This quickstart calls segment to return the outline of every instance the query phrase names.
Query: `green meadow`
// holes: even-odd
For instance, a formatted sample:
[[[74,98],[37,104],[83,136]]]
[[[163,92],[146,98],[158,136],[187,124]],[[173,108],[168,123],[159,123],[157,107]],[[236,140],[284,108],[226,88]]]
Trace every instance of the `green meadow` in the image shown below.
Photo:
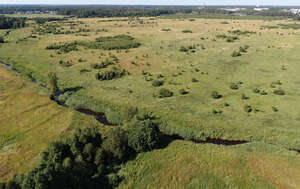
[[[38,153],[46,147],[49,142],[70,134],[74,128],[86,125],[96,125],[104,132],[108,127],[99,123],[92,117],[77,113],[74,109],[83,108],[105,113],[109,122],[127,127],[127,122],[135,108],[152,112],[162,120],[160,127],[162,134],[177,135],[187,140],[202,141],[209,139],[220,139],[226,141],[242,141],[246,144],[231,146],[208,144],[196,144],[189,141],[174,140],[163,148],[140,154],[134,159],[122,165],[118,174],[124,178],[118,187],[123,188],[300,188],[300,161],[299,157],[300,143],[300,77],[299,73],[300,47],[300,25],[292,20],[273,20],[257,18],[249,19],[223,19],[212,17],[193,18],[189,17],[171,16],[159,18],[74,18],[37,24],[33,20],[27,21],[27,27],[10,31],[0,29],[0,36],[4,36],[5,43],[0,43],[0,61],[21,72],[17,74],[1,65],[0,70],[0,134],[0,156],[0,179],[6,181],[15,173],[24,173],[37,165]],[[48,85],[48,75],[51,71],[57,74],[59,87],[65,93],[57,98],[71,108],[59,106],[48,98],[49,92],[38,84]],[[38,83],[30,82],[34,78]]]

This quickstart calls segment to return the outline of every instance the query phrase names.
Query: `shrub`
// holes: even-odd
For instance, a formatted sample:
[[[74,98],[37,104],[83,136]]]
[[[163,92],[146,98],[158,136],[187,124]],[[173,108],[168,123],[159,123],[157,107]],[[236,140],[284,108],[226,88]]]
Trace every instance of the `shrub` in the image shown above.
[[[274,112],[278,112],[279,111],[277,107],[273,106],[272,105],[272,109]]]
[[[108,67],[108,66],[113,64],[113,62],[108,60],[109,59],[106,60],[101,62],[100,64],[98,63],[91,64],[91,68],[96,69],[100,69]]]
[[[80,72],[81,73],[91,72],[91,70],[85,69],[81,69]]]
[[[116,35],[118,36],[108,37],[100,37],[96,39],[96,42],[88,44],[86,44],[87,47],[99,49],[110,50],[126,49],[135,48],[139,47],[141,44],[137,42],[136,42],[134,38],[128,35]]]
[[[181,46],[179,50],[181,52],[188,52],[188,48],[187,48],[183,46]]]
[[[237,84],[233,83],[230,84],[230,89],[234,90],[238,90],[239,88],[239,86]]]
[[[246,53],[247,51],[245,48],[241,47],[239,49],[240,54],[241,53]]]
[[[273,93],[277,95],[285,95],[285,91],[281,89],[276,89],[278,90],[274,90]]]
[[[265,91],[263,90],[259,93],[262,95],[267,95],[269,94]]]
[[[119,161],[123,161],[125,158],[127,154],[128,146],[128,138],[127,134],[124,130],[120,128],[115,128],[117,129],[110,129],[107,134],[106,137],[103,142],[102,146],[104,150],[106,155],[111,158],[115,159]]]
[[[82,63],[80,62],[85,62],[87,61],[81,58],[79,58],[78,61],[78,62]]]
[[[248,113],[252,112],[252,110],[253,110],[251,106],[247,105],[244,106],[244,111]]]
[[[182,33],[194,33],[190,30],[183,30]]]
[[[159,142],[159,131],[158,124],[154,121],[150,120],[152,119],[138,120],[137,119],[135,120],[129,124],[128,135],[128,145],[132,148],[137,152],[144,152],[149,151],[153,149],[158,146]]]
[[[56,73],[51,72],[48,74],[49,84],[52,97],[53,96],[55,96],[59,91],[58,82],[58,78],[56,74]]]
[[[157,87],[162,86],[164,83],[164,81],[160,80],[155,80],[152,82],[152,86]]]
[[[221,24],[229,24],[229,22],[225,21],[221,22],[219,23]]]
[[[165,32],[170,31],[171,31],[171,29],[162,29],[162,31],[167,31]]]
[[[260,93],[260,89],[256,88],[255,87],[252,91],[254,92],[252,93]]]
[[[71,65],[73,64],[68,61],[66,61],[66,62],[61,60],[60,59],[59,64],[64,67],[68,67],[73,66]]]
[[[229,103],[225,102],[224,105],[225,107],[229,107],[231,105]]]
[[[233,57],[237,57],[241,56],[241,53],[236,51],[234,51],[231,56]]]
[[[183,95],[188,94],[188,93],[189,92],[184,89],[180,89],[179,92],[179,94]]]
[[[59,50],[60,53],[67,53],[73,51],[78,51],[77,45],[79,44],[75,41],[76,42],[67,43],[57,44],[53,44],[46,47],[47,50]]]
[[[192,82],[198,82],[200,81],[195,78],[192,78]]]
[[[221,114],[224,113],[220,110],[213,109],[212,112],[214,114]]]
[[[242,100],[246,100],[251,99],[249,97],[244,94],[243,93],[241,98]]]
[[[213,91],[211,94],[212,98],[217,99],[218,99],[222,98],[222,94],[221,96],[217,91]]]
[[[234,38],[230,37],[229,36],[226,40],[226,42],[234,42]]]
[[[158,96],[160,98],[172,97],[173,96],[173,92],[165,88],[161,88],[159,91]]]
[[[0,43],[5,43],[4,38],[2,37],[0,37]]]
[[[110,80],[118,78],[120,78],[126,75],[126,70],[120,70],[116,68],[102,72],[97,73],[96,75],[96,79],[103,81],[104,80]]]

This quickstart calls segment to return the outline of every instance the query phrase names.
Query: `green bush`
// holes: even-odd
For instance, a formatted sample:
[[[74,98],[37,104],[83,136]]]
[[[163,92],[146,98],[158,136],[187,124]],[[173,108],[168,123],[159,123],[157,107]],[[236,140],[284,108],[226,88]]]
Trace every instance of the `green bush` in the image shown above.
[[[140,46],[141,44],[137,42],[136,42],[134,38],[128,35],[116,35],[118,36],[108,37],[100,37],[96,39],[96,42],[88,44],[86,44],[87,47],[99,49],[110,50],[125,49],[136,48]]]
[[[238,37],[233,36],[229,36],[228,38],[227,36],[226,42],[235,42],[233,41],[238,40]]]
[[[248,113],[251,113],[253,109],[252,108],[251,106],[247,105],[244,106],[244,111]]]
[[[221,22],[219,23],[221,24],[229,24],[229,22],[225,21]]]
[[[68,61],[64,61],[60,60],[59,63],[62,67],[68,67],[73,66],[71,65],[73,64]]]
[[[3,37],[0,37],[0,43],[5,43],[5,41]]]
[[[128,135],[128,145],[137,152],[143,152],[150,151],[159,145],[159,130],[157,122],[154,121],[150,119],[147,119],[141,120],[136,119],[129,124]]]
[[[279,111],[277,107],[273,106],[272,105],[272,109],[274,112],[278,112]]]
[[[260,89],[256,88],[255,88],[252,90],[254,94],[255,92],[256,94],[261,92]]]
[[[188,94],[188,93],[189,92],[184,89],[180,89],[179,92],[179,94],[183,95]]]
[[[195,78],[192,78],[192,82],[198,82],[200,81]]]
[[[222,98],[222,94],[221,96],[217,91],[213,91],[211,94],[212,98],[217,99],[218,99]]]
[[[100,69],[108,67],[108,66],[113,64],[113,62],[107,59],[107,60],[101,62],[100,64],[98,63],[91,64],[91,68],[96,69]]]
[[[113,69],[100,72],[96,74],[96,79],[99,80],[103,81],[104,80],[110,80],[123,77],[124,76],[128,73],[127,72],[125,69],[121,70],[120,70],[116,68]]]
[[[159,91],[158,96],[160,98],[172,97],[173,96],[173,92],[165,88],[161,88]]]
[[[239,52],[235,51],[230,55],[233,57],[237,57],[241,56],[241,53]]]
[[[182,33],[194,33],[190,30],[183,30]]]
[[[259,92],[261,93],[260,94],[264,96],[269,94],[265,91],[263,90]]]
[[[187,48],[183,46],[181,46],[179,50],[181,52],[188,52],[188,48]]]
[[[235,83],[231,83],[230,85],[230,89],[234,90],[238,90],[239,88],[239,86]]]
[[[49,84],[51,93],[51,96],[55,96],[60,90],[59,89],[58,82],[58,78],[56,74],[57,73],[50,72],[48,75]]]
[[[128,138],[127,134],[123,129],[119,128],[114,128],[116,129],[110,129],[107,134],[106,137],[103,142],[102,146],[107,157],[114,159],[118,161],[123,161],[125,158],[127,154],[128,146]]]
[[[243,93],[241,98],[242,100],[246,100],[251,99],[249,97],[244,94]]]
[[[46,47],[47,50],[59,50],[60,53],[67,53],[73,51],[78,51],[77,45],[78,47],[78,43],[75,41],[76,42],[67,43],[53,44]]]
[[[240,53],[246,53],[247,51],[244,47],[240,47],[239,50]]]
[[[155,80],[152,82],[152,86],[157,87],[162,86],[164,83],[164,81],[160,80]]]

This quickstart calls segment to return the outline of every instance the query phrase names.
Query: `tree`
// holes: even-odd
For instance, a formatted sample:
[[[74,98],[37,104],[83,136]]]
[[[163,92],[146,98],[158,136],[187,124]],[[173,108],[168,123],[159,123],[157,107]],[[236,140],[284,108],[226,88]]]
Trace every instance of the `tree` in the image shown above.
[[[128,139],[127,134],[124,130],[120,128],[115,128],[117,129],[113,129],[109,130],[105,139],[103,142],[102,146],[108,158],[113,158],[118,161],[124,161],[127,153],[128,147]]]
[[[50,72],[48,75],[50,87],[51,93],[52,96],[56,96],[56,95],[59,91],[58,82],[58,78],[56,74],[57,73]]]
[[[156,122],[149,119],[144,119],[146,120],[135,120],[130,124],[128,132],[128,145],[132,148],[137,152],[144,152],[149,151],[153,149],[158,146],[159,140],[159,130],[158,125]]]

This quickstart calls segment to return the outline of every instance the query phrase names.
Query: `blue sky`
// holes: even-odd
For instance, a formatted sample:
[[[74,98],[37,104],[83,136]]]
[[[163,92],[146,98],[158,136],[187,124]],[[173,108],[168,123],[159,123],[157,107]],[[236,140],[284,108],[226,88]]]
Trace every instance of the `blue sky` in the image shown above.
[[[202,5],[204,1],[206,5],[253,5],[257,4],[257,2],[262,5],[296,5],[300,6],[300,0],[4,0],[0,0],[0,4],[107,4],[130,5]]]

